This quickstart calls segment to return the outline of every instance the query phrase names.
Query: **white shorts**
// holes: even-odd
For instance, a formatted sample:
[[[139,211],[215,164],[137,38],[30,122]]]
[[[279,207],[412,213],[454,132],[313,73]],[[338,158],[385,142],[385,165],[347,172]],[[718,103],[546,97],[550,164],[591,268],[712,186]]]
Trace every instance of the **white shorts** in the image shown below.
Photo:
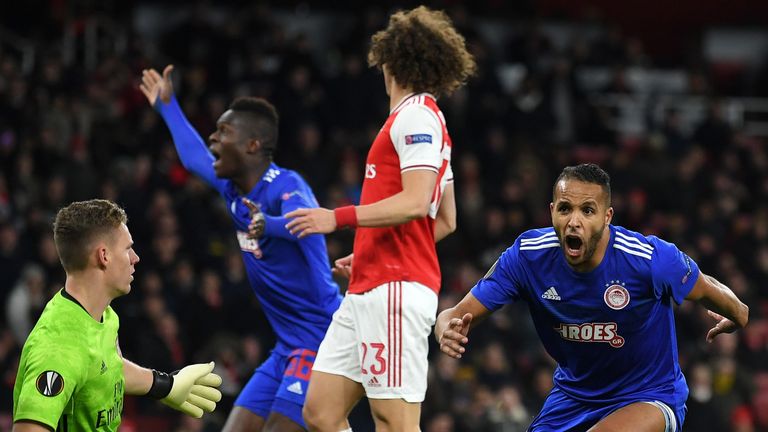
[[[408,402],[423,402],[427,388],[428,352],[428,339],[436,318],[438,296],[426,286],[413,282],[389,282],[362,294],[347,294],[338,310],[334,313],[332,322],[318,350],[313,370],[343,376],[362,384],[369,399],[403,399]]]

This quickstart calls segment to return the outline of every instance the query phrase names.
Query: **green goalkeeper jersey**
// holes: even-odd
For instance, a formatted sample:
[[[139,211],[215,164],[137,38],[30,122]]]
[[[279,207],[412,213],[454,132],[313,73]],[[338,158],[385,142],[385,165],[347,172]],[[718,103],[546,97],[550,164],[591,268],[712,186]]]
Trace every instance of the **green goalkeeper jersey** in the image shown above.
[[[119,318],[111,307],[107,307],[100,322],[93,319],[79,303],[62,289],[47,304],[41,316],[24,345],[14,388],[13,422],[28,420],[46,425],[57,431],[75,432],[84,431],[116,431],[120,423],[124,396],[123,360],[117,345]]]

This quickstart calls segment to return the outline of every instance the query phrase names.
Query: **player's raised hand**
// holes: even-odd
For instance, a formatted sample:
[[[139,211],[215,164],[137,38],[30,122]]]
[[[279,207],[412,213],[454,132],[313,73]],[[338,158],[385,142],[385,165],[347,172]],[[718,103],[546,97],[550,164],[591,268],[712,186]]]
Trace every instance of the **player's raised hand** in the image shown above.
[[[336,228],[336,220],[334,212],[330,210],[322,208],[301,208],[285,214],[285,217],[292,220],[286,226],[290,233],[301,238],[311,234],[324,234],[333,232]]]
[[[724,333],[732,333],[740,328],[734,322],[727,318],[708,309],[708,315],[719,322],[711,329],[709,331],[706,337],[706,342],[711,343],[717,335]]]
[[[464,345],[468,343],[467,335],[473,318],[472,313],[467,313],[461,318],[451,318],[446,327],[439,336],[438,341],[442,352],[454,358],[460,359],[465,351]]]
[[[352,265],[354,254],[350,254],[346,256],[336,260],[332,269],[332,274],[340,276],[350,280],[351,277]]]
[[[250,222],[248,228],[248,233],[247,237],[251,239],[259,239],[264,233],[266,222],[264,214],[261,212],[260,205],[252,201],[246,197],[242,197],[242,202],[249,208]]]
[[[163,71],[162,77],[155,69],[146,69],[142,71],[142,81],[139,87],[151,105],[154,106],[158,97],[166,104],[170,102],[173,91],[173,87],[171,77],[171,73],[174,67],[173,65],[167,65]]]

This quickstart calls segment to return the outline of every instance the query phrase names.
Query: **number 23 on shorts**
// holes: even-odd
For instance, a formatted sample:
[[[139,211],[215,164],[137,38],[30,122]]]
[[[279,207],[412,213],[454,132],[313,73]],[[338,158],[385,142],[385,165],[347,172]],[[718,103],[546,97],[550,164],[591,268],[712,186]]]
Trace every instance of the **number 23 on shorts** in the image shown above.
[[[386,345],[383,343],[361,343],[362,349],[361,374],[366,375],[370,373],[374,375],[381,375],[387,371],[387,361],[383,355]]]

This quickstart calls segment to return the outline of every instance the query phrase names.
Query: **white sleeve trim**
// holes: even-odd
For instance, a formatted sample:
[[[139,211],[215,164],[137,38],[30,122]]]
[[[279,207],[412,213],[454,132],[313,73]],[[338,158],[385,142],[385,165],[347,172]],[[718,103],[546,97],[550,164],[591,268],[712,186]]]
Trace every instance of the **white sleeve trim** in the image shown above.
[[[407,167],[401,168],[401,173],[404,172],[419,170],[427,170],[432,171],[436,173],[439,173],[439,169],[440,168],[429,165],[422,164],[420,165],[412,165]]]

